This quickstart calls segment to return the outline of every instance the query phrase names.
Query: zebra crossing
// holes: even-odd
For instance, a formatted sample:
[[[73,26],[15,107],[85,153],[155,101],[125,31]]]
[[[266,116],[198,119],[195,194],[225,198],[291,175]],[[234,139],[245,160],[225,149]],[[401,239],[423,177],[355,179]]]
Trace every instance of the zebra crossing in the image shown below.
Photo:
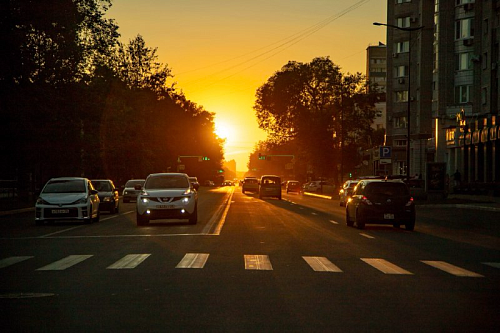
[[[414,275],[415,273],[386,260],[382,258],[359,258],[361,263],[362,262],[384,274],[391,275]],[[70,255],[36,269],[36,271],[59,271],[66,270],[92,258],[95,255],[83,254],[78,255]],[[462,277],[483,278],[483,275],[452,264],[444,261],[440,261],[420,260],[421,263],[447,273],[454,276]],[[325,257],[313,256],[302,256],[303,261],[315,272],[346,273],[342,269]],[[110,270],[131,269],[137,269],[143,262],[149,258],[152,254],[128,254],[105,268]],[[175,267],[175,269],[203,269],[208,261],[210,253],[186,253],[180,261]],[[271,260],[268,255],[243,255],[244,270],[251,270],[270,271],[274,270]],[[27,262],[35,256],[12,256],[0,260],[0,269],[4,269],[11,266]],[[499,269],[500,269],[500,262],[483,262],[480,264]]]

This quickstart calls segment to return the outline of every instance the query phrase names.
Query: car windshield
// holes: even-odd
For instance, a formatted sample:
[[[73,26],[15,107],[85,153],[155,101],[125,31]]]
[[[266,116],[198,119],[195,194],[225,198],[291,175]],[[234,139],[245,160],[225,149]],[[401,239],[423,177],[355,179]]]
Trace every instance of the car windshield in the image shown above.
[[[156,189],[160,189],[183,188],[189,188],[190,186],[187,177],[179,175],[165,175],[163,176],[156,176],[148,178],[146,182],[144,187],[149,190]]]
[[[255,184],[258,183],[257,179],[248,179],[244,181],[246,182],[245,183],[251,184]]]
[[[348,188],[354,188],[357,184],[359,182],[350,182],[352,183],[348,184]]]
[[[49,182],[44,188],[42,193],[86,193],[85,181],[81,179],[78,180],[54,180]]]
[[[273,185],[277,184],[280,185],[281,183],[281,182],[280,178],[275,177],[271,177],[267,178],[267,177],[262,179],[261,183],[265,185]]]
[[[125,187],[132,188],[136,187],[134,186],[137,185],[141,185],[141,186],[143,185],[145,181],[143,180],[129,180],[125,185]]]
[[[192,182],[197,182],[197,178],[195,177],[189,177],[189,181]]]
[[[406,185],[401,183],[377,182],[373,183],[367,185],[365,195],[374,195],[395,196],[402,196],[410,194]]]
[[[112,190],[111,185],[108,181],[92,181],[92,183],[94,187],[97,191],[108,192]]]

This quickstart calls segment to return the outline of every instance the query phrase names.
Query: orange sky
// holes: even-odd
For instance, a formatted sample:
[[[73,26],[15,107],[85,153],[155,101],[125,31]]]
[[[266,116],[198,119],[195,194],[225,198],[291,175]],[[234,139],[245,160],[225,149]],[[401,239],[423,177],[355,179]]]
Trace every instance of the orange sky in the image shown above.
[[[309,62],[315,57],[328,56],[346,72],[365,72],[367,46],[385,42],[385,28],[373,26],[373,21],[386,22],[386,0],[241,0],[114,0],[113,5],[107,13],[107,17],[115,19],[123,43],[127,42],[138,34],[143,36],[148,47],[157,47],[160,61],[172,69],[178,89],[182,89],[189,99],[203,106],[206,110],[216,113],[215,123],[220,136],[228,136],[224,154],[227,160],[235,159],[238,171],[246,171],[249,154],[257,142],[266,138],[266,133],[258,128],[254,110],[255,92],[270,76],[290,60]],[[330,23],[313,33],[313,28],[329,19]],[[359,7],[348,11],[349,7],[359,3]]]

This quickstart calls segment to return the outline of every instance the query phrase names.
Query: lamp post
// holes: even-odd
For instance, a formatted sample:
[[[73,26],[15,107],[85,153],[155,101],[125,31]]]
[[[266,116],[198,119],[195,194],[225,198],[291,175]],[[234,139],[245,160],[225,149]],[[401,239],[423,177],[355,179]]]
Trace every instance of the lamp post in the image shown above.
[[[398,30],[405,31],[409,33],[408,49],[408,84],[407,107],[407,133],[406,156],[406,173],[408,183],[410,178],[410,137],[411,103],[410,93],[411,83],[411,72],[410,68],[411,64],[411,41],[412,31],[416,31],[425,28],[422,26],[410,28],[411,27],[400,27],[395,25],[376,22],[374,22],[373,25],[380,26],[385,26],[389,28],[393,28]]]

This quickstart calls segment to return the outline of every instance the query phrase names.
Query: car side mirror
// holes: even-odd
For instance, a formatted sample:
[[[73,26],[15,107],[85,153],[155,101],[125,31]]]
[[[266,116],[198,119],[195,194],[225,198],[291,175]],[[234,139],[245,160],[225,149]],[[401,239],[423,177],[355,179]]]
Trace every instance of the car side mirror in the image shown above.
[[[134,187],[135,190],[142,190],[142,186],[140,184],[136,184]]]

